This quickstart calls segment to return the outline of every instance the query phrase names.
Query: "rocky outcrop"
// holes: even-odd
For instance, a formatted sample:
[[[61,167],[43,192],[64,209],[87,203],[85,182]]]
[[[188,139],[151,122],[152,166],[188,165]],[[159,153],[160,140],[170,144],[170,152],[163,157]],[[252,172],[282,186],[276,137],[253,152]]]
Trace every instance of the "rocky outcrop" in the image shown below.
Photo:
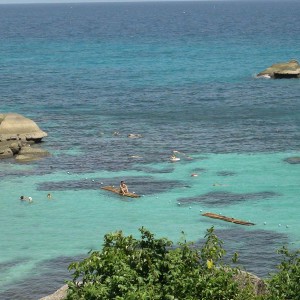
[[[244,271],[239,271],[235,274],[234,279],[238,284],[240,289],[244,289],[245,288],[249,285],[253,288],[253,291],[255,295],[260,296],[258,295],[263,295],[267,293],[267,287],[265,283],[262,279],[251,273]]]
[[[8,113],[6,114],[0,114],[0,159],[11,158],[15,156],[18,161],[31,161],[46,156],[50,153],[40,148],[36,148],[35,144],[41,142],[43,138],[48,134],[41,130],[35,122],[19,114],[13,113]]]
[[[257,73],[257,77],[261,77],[278,79],[285,78],[300,78],[300,66],[297,60],[292,60],[288,62],[278,63],[273,65],[258,74]]]
[[[9,113],[7,114],[0,114],[0,140],[21,140],[27,142],[33,141],[34,143],[39,142],[48,134],[41,130],[35,122],[19,114],[13,113]]]
[[[69,286],[65,285],[63,286],[54,293],[48,296],[42,298],[39,300],[61,300],[66,298],[67,294],[68,287]]]
[[[27,162],[39,159],[50,155],[48,151],[45,150],[40,148],[32,147],[30,145],[26,145],[23,147],[21,147],[21,149],[16,156],[15,159],[20,162]]]

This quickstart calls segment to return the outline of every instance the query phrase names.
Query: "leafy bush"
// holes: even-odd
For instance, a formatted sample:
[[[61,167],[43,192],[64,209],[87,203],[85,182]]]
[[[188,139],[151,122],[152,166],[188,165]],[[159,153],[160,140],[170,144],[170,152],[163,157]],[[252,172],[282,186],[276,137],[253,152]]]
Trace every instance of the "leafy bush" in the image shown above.
[[[278,265],[279,272],[273,275],[270,280],[267,281],[268,285],[269,295],[265,296],[267,300],[300,300],[300,250],[292,252],[290,252],[285,246],[277,252],[283,255],[283,259],[279,266]]]
[[[130,300],[157,299],[169,300],[173,299],[186,300],[200,299],[215,300],[236,300],[255,299],[250,286],[240,290],[237,283],[233,278],[238,269],[226,267],[221,260],[225,252],[220,241],[214,233],[214,228],[207,229],[206,241],[201,249],[196,249],[193,244],[184,241],[179,243],[178,247],[174,247],[171,241],[164,238],[156,239],[153,234],[144,228],[140,228],[141,240],[136,239],[131,236],[124,236],[121,231],[104,235],[103,250],[91,252],[87,258],[80,262],[71,263],[68,270],[73,270],[73,281],[68,282],[69,289],[67,299],[87,299],[91,300],[98,299],[126,299]]]

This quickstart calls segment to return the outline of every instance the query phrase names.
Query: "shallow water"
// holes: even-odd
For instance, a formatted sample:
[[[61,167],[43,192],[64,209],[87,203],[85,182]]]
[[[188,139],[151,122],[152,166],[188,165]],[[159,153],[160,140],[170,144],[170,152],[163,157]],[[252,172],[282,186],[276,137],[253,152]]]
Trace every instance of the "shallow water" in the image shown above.
[[[176,242],[184,231],[188,240],[195,241],[202,239],[207,228],[214,225],[218,235],[224,239],[225,247],[230,254],[237,249],[248,269],[261,276],[265,276],[273,270],[276,258],[275,251],[282,245],[288,244],[291,248],[300,247],[298,220],[292,216],[300,209],[297,199],[299,170],[298,165],[287,164],[282,160],[293,153],[279,153],[275,154],[208,154],[199,156],[195,155],[190,159],[172,163],[167,161],[159,164],[143,165],[136,165],[147,170],[111,172],[104,171],[81,174],[59,172],[41,176],[23,176],[7,180],[2,180],[0,185],[2,192],[1,210],[6,219],[1,218],[2,249],[11,249],[1,253],[2,276],[1,281],[5,285],[41,273],[40,266],[49,261],[54,261],[60,257],[74,257],[86,254],[91,249],[99,249],[105,233],[122,229],[125,234],[139,235],[137,229],[144,226],[159,236],[165,236]],[[101,186],[114,182],[119,182],[120,178],[126,178],[130,189],[143,196],[137,199],[124,198],[100,189]],[[206,218],[200,214],[208,211],[253,222],[256,226],[246,227]],[[34,200],[32,204],[18,202],[19,193],[31,195]],[[196,178],[190,175],[200,169]],[[50,200],[46,197],[49,192],[53,195]]]

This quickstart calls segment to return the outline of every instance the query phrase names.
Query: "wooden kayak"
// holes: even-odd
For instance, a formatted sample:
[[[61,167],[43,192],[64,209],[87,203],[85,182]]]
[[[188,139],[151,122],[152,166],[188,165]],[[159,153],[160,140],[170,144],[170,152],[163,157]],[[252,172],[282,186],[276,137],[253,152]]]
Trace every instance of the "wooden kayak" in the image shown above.
[[[125,194],[120,193],[120,192],[119,188],[118,188],[111,186],[104,186],[106,187],[101,187],[101,189],[109,191],[120,195],[120,196],[124,196],[134,198],[138,198],[141,196],[134,193],[129,192]]]
[[[225,216],[213,213],[208,213],[210,212],[202,214],[204,216],[206,216],[212,218],[218,219],[229,222],[237,224],[249,226],[252,225],[256,225],[253,223],[249,222]]]

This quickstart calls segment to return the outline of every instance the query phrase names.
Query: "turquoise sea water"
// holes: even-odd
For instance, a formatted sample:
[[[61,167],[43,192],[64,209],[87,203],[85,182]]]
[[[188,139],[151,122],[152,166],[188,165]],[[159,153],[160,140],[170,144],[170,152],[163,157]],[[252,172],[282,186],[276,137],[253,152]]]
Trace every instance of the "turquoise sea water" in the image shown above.
[[[104,233],[120,230],[138,237],[138,228],[145,226],[159,237],[167,237],[177,242],[183,230],[188,240],[200,243],[208,227],[214,226],[229,254],[237,250],[247,270],[264,277],[274,270],[278,258],[275,251],[285,244],[294,249],[300,247],[299,226],[299,165],[287,160],[299,156],[300,80],[265,80],[256,78],[255,74],[274,63],[300,57],[299,17],[300,3],[295,1],[273,2],[244,2],[204,2],[34,5],[0,5],[0,112],[17,112],[35,120],[49,135],[41,145],[53,155],[40,161],[29,164],[17,164],[13,161],[0,161],[0,269],[0,299],[37,299],[58,289],[70,275],[66,269],[69,263],[86,255],[90,249],[100,249]],[[100,189],[104,185],[118,185],[123,178],[130,189],[143,196],[138,199],[127,199]],[[203,212],[212,212],[253,222],[255,226],[245,227],[203,217]],[[180,161],[171,164],[169,158],[173,150],[179,151]],[[20,195],[32,196],[33,204],[19,202]],[[289,22],[278,24],[281,14],[289,14]],[[132,133],[143,135],[137,139],[127,138]],[[53,195],[51,201],[46,197],[49,192]]]

